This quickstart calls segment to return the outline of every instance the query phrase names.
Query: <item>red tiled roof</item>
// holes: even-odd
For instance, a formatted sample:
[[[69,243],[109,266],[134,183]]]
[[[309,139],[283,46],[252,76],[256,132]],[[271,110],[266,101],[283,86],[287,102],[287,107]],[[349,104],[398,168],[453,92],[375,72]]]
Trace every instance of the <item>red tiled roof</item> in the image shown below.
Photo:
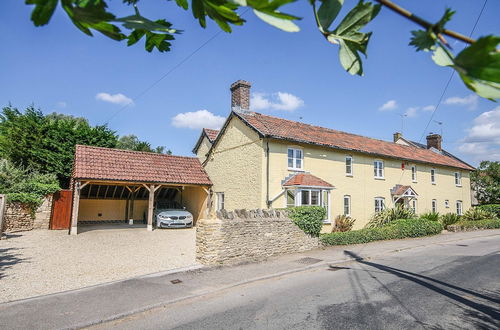
[[[409,189],[411,189],[416,193],[411,186],[407,185],[401,185],[397,184],[391,189],[391,193],[394,195],[398,195],[396,196],[402,195]]]
[[[219,130],[209,129],[210,128],[205,128],[203,129],[206,135],[210,141],[211,142],[213,142],[216,138],[219,132]]]
[[[427,163],[453,167],[469,170],[474,170],[474,168],[456,159],[433,151],[412,146],[406,146],[387,141],[379,140],[358,135],[284,119],[279,118],[252,112],[246,113],[234,113],[250,126],[265,136],[273,138],[318,145],[345,150],[371,154],[405,160],[410,160]]]
[[[97,147],[80,145],[76,146],[74,169],[72,178],[81,179],[108,180],[119,181],[148,182],[163,183],[186,184],[208,185],[212,184],[207,174],[203,168],[198,158],[167,155],[163,154]]]
[[[293,186],[316,187],[334,188],[334,186],[327,182],[309,173],[297,173],[287,180],[283,185],[285,187]]]

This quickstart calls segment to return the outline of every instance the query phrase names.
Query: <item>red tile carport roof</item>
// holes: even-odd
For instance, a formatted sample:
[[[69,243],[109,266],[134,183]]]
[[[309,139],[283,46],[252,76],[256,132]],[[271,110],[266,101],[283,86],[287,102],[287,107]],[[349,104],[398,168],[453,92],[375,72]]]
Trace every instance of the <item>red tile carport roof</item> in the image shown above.
[[[428,149],[423,149],[411,146],[407,146],[335,130],[265,115],[252,112],[247,113],[234,113],[245,122],[263,135],[273,138],[318,145],[346,150],[383,156],[405,160],[412,160],[420,162],[447,166],[469,170],[474,170],[474,168],[458,160],[433,151]]]
[[[73,172],[73,178],[78,179],[108,180],[117,181],[166,183],[177,184],[213,185],[198,158],[167,155],[163,154],[116,149],[89,146],[77,145],[75,153],[75,160]]]
[[[320,178],[308,173],[297,173],[288,179],[283,185],[285,187],[296,186],[313,187],[334,188],[334,186]]]

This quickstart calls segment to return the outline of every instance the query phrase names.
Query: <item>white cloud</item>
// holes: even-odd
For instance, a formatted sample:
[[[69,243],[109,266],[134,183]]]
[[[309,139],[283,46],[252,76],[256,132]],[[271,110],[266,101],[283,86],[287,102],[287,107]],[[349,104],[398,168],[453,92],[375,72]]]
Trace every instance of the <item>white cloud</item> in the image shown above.
[[[411,107],[409,108],[408,108],[404,114],[408,117],[415,117],[417,116],[417,112],[419,109],[419,107]]]
[[[120,105],[133,105],[134,103],[132,99],[123,94],[119,93],[115,94],[111,94],[103,92],[96,94],[96,99],[102,101]]]
[[[433,111],[437,108],[433,105],[428,105],[421,108],[423,109],[421,110],[426,111]]]
[[[218,116],[206,110],[199,110],[194,112],[190,112],[180,113],[173,117],[171,122],[173,126],[180,128],[200,129],[203,128],[219,129],[223,124],[226,117]]]
[[[378,108],[378,110],[383,111],[387,111],[396,109],[398,106],[396,100],[390,100],[388,101]]]
[[[479,99],[477,95],[475,94],[470,94],[470,95],[463,97],[458,97],[458,96],[447,98],[443,103],[443,104],[450,105],[454,105],[465,106],[469,108],[467,109],[473,110],[477,108],[478,101]]]
[[[292,94],[284,92],[278,92],[273,94],[259,93],[253,93],[250,102],[251,109],[256,111],[265,109],[280,110],[289,111],[293,111],[303,106],[305,102],[300,98]]]
[[[59,108],[63,108],[67,107],[67,103],[64,101],[60,101],[56,103],[56,106]]]
[[[467,130],[467,136],[461,141],[463,142],[459,147],[459,151],[465,154],[473,155],[478,160],[500,160],[500,106],[498,106],[490,111],[481,114],[473,120],[472,127]]]

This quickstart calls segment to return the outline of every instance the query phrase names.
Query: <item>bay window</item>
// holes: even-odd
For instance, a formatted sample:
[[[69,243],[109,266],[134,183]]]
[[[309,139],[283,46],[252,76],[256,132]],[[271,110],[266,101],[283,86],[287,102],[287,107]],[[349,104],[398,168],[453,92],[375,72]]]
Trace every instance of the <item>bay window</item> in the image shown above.
[[[303,188],[299,188],[295,189],[285,189],[286,207],[305,206],[323,206],[326,210],[326,216],[324,222],[329,223],[330,215],[330,190],[325,189]]]

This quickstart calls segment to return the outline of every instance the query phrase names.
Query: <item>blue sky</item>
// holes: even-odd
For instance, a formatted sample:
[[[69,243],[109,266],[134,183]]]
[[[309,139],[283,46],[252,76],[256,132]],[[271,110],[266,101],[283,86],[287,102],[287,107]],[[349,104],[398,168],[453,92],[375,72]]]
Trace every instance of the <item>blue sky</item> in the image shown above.
[[[232,34],[221,33],[194,55],[144,94],[146,89],[219,31],[215,23],[210,22],[207,29],[201,29],[189,11],[185,12],[167,1],[142,1],[141,14],[154,18],[165,18],[184,31],[174,42],[170,53],[146,53],[142,44],[130,47],[98,35],[88,37],[75,28],[59,8],[49,25],[36,29],[29,19],[31,7],[18,0],[3,0],[0,5],[0,39],[4,49],[0,54],[0,105],[10,104],[23,110],[32,103],[47,113],[55,111],[88,118],[93,125],[106,123],[120,134],[134,134],[156,145],[165,145],[176,154],[189,155],[199,134],[199,127],[206,124],[217,125],[230,111],[229,85],[240,78],[252,82],[254,109],[264,113],[386,140],[392,139],[392,134],[401,129],[401,114],[407,114],[404,120],[404,136],[417,141],[422,137],[425,127],[451,73],[450,69],[437,67],[426,53],[416,53],[408,44],[411,30],[417,26],[384,9],[365,30],[374,32],[368,50],[368,59],[364,61],[365,77],[351,76],[342,70],[338,60],[337,47],[326,42],[315,27],[310,6],[304,0],[286,7],[285,11],[305,18],[297,24],[302,28],[299,33],[286,33],[267,25],[249,12],[243,17],[249,21],[242,27],[235,27]],[[434,119],[443,123],[444,148],[476,166],[481,159],[500,160],[500,109],[496,103],[476,97],[454,76]],[[484,1],[476,0],[420,1],[398,0],[397,3],[432,21],[437,21],[447,5],[458,11],[448,27],[469,35]],[[500,2],[489,0],[473,35],[500,34]],[[426,132],[441,132],[441,127],[433,121]],[[121,15],[132,13],[132,8],[117,5]],[[451,40],[452,45],[458,50],[463,46]],[[127,102],[134,103],[122,109]]]

